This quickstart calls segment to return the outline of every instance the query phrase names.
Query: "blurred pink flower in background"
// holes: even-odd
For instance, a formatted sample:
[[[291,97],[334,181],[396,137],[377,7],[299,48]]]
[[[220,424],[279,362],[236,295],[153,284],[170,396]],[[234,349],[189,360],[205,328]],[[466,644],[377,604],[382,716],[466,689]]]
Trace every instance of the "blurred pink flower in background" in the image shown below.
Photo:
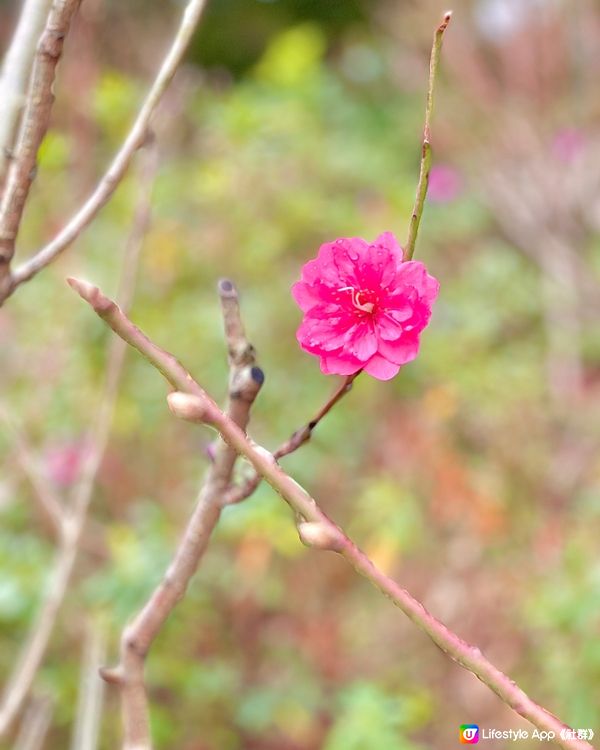
[[[297,338],[303,350],[320,357],[321,371],[326,374],[350,375],[362,370],[381,380],[390,379],[397,374],[401,366],[414,359],[418,354],[420,333],[428,323],[439,286],[438,281],[428,274],[424,264],[416,261],[403,262],[403,252],[392,233],[381,234],[372,245],[360,238],[343,238],[321,246],[317,258],[306,263],[302,269],[301,280],[293,285],[292,294],[305,316],[297,332]]]
[[[456,199],[462,191],[463,187],[463,182],[462,177],[458,170],[451,166],[442,164],[433,166],[430,171],[428,193],[428,197],[432,202],[441,203],[447,203]]]
[[[48,477],[57,485],[63,487],[67,487],[72,485],[78,480],[84,462],[89,452],[86,444],[82,442],[70,441],[66,441],[63,443],[55,444],[50,446],[46,451],[45,456],[45,464]]]
[[[571,163],[584,151],[586,144],[586,137],[583,131],[574,127],[566,127],[557,131],[554,136],[552,141],[551,148],[553,155],[561,162],[567,164]]]

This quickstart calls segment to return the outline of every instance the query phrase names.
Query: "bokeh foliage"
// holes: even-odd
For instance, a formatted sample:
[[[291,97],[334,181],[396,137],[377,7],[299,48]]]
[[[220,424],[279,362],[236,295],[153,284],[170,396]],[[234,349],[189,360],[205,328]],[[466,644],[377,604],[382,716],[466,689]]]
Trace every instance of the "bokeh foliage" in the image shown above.
[[[592,459],[568,498],[555,491],[551,471],[566,434],[593,440],[600,349],[595,331],[586,329],[587,390],[575,413],[561,413],[549,394],[540,271],[499,231],[463,142],[461,163],[455,162],[444,106],[461,101],[457,93],[445,96],[435,115],[441,145],[436,157],[460,174],[461,190],[428,203],[417,253],[443,285],[420,357],[389,384],[361,378],[346,401],[321,425],[312,442],[284,463],[371,556],[460,634],[474,642],[551,710],[575,726],[596,726],[600,670],[597,544],[599,464]],[[213,3],[194,53],[210,70],[184,70],[160,130],[161,163],[153,201],[154,219],[143,249],[133,318],[159,343],[177,354],[215,397],[225,393],[226,364],[215,285],[219,276],[232,276],[241,289],[244,318],[268,379],[253,413],[252,437],[274,447],[319,406],[335,384],[297,347],[293,333],[300,317],[288,292],[302,265],[321,243],[337,236],[373,236],[386,229],[405,237],[418,170],[426,59],[420,61],[418,86],[402,87],[394,74],[395,52],[374,3]],[[258,748],[333,750],[450,747],[464,721],[505,728],[523,726],[473,679],[448,662],[386,602],[334,558],[301,547],[289,510],[262,485],[251,500],[226,511],[198,576],[153,649],[148,666],[157,747],[190,750]],[[100,474],[85,547],[37,689],[53,695],[56,722],[46,747],[66,747],[73,717],[85,624],[91,617],[107,630],[114,655],[119,631],[161,576],[191,508],[212,436],[191,426],[174,423],[164,404],[165,388],[156,373],[133,353],[128,356],[109,448]],[[133,172],[91,228],[61,260],[11,298],[0,319],[0,375],[3,393],[42,457],[80,443],[96,409],[109,334],[62,282],[70,274],[84,276],[114,293],[138,187]],[[65,62],[55,121],[42,150],[39,175],[21,236],[21,248],[34,247],[51,234],[80,199],[122,137],[144,91],[140,75],[93,50],[86,56]],[[6,469],[0,478],[0,673],[6,674],[38,601],[52,559],[53,543],[18,469],[8,435],[0,434]],[[100,747],[115,747],[119,731],[116,695],[109,691]],[[102,34],[115,18],[136,12],[109,4],[106,17],[86,21]],[[87,72],[81,91],[67,93],[78,64]],[[436,10],[420,16],[419,35],[427,36]],[[168,11],[155,8],[157,25]]]

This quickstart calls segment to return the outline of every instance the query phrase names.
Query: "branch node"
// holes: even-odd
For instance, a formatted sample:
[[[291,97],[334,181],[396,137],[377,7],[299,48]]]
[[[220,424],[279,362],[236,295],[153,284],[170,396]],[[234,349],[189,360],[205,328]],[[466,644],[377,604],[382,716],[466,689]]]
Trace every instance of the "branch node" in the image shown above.
[[[256,366],[252,366],[250,375],[252,379],[259,387],[263,385],[265,380],[265,376],[264,372],[260,367]]]
[[[167,400],[169,408],[175,416],[186,421],[212,424],[212,411],[208,400],[196,395],[175,391],[167,395]]]
[[[318,549],[337,552],[341,552],[344,547],[344,538],[342,534],[333,523],[317,522],[309,522],[305,521],[298,524],[297,528],[301,542],[306,546]]]
[[[101,678],[106,682],[110,684],[121,686],[124,682],[124,676],[123,671],[120,665],[116,667],[100,667],[98,671]]]

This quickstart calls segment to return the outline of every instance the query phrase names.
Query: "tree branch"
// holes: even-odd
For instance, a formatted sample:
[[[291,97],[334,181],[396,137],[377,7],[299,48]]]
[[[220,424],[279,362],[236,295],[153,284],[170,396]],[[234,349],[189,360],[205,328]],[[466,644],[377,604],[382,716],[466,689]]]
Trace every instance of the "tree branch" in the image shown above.
[[[51,0],[24,0],[23,6],[16,29],[4,58],[0,80],[0,183],[3,179],[7,168],[13,156],[12,152],[15,134],[27,99],[27,88],[37,44],[50,10]]]
[[[0,301],[9,294],[14,282],[11,278],[10,266],[15,250],[15,243],[25,205],[37,169],[37,153],[48,128],[54,97],[52,90],[56,69],[71,22],[80,4],[80,0],[54,0],[46,25],[38,44],[26,106],[14,158],[9,167],[7,181],[0,206]]]
[[[90,223],[111,197],[126,173],[134,154],[144,143],[148,133],[149,124],[159,102],[172,79],[192,37],[207,0],[189,0],[184,12],[179,28],[154,82],[126,139],[94,191],[61,231],[47,244],[15,270],[10,283],[3,296],[0,289],[0,303],[13,292],[17,286],[29,280],[50,263],[68,247]]]
[[[117,667],[100,671],[105,680],[119,686],[121,693],[125,750],[149,750],[152,746],[149,721],[149,709],[144,677],[145,659],[154,640],[177,603],[183,597],[207,547],[212,533],[220,517],[225,489],[229,486],[237,452],[220,439],[215,450],[215,458],[206,475],[193,512],[167,571],[141,611],[125,629],[121,638],[120,661]],[[219,281],[218,290],[222,307],[230,370],[227,409],[228,418],[243,432],[248,422],[252,405],[264,380],[262,370],[255,365],[255,350],[246,339],[240,315],[237,291],[230,280]],[[153,344],[135,326],[130,325],[123,339],[139,350],[143,350],[152,364],[159,369],[174,387],[202,391],[176,359]],[[97,313],[115,330],[122,329],[122,322],[128,320],[118,306],[89,284],[70,279],[69,284],[92,304]]]
[[[301,541],[309,546],[337,552],[343,556],[357,572],[366,578],[388,598],[441,649],[460,665],[471,672],[499,696],[505,704],[540,730],[555,732],[555,742],[566,750],[594,750],[589,743],[573,738],[561,739],[560,732],[570,728],[536,703],[507,676],[491,663],[478,648],[464,641],[428,612],[423,605],[393,580],[382,573],[356,545],[319,507],[315,499],[281,469],[273,455],[250,441],[245,434],[216,404],[175,358],[152,343],[96,286],[70,278],[69,283],[93,308],[117,334],[133,346],[155,366],[172,385],[183,384],[183,389],[168,396],[169,407],[179,418],[212,425],[228,445],[252,464],[254,468],[282,497],[302,520],[298,528]],[[120,669],[110,677],[122,684],[129,685],[128,677],[140,679],[140,666],[151,641],[166,617],[161,608],[165,597],[181,597],[185,590],[178,578],[168,573],[159,596],[155,594],[154,606],[146,605],[144,628],[138,618],[127,632]],[[136,737],[132,734],[126,748],[144,750],[151,747],[148,736],[135,743]],[[132,698],[129,708],[133,716],[142,716],[147,724],[147,705],[145,715]]]
[[[444,16],[442,22],[435,31],[430,60],[429,80],[426,104],[422,149],[419,180],[417,188],[415,202],[411,218],[408,237],[405,250],[404,259],[409,261],[413,256],[418,232],[428,188],[431,160],[430,126],[433,107],[433,99],[435,82],[444,33],[451,19],[452,12],[448,11]]]

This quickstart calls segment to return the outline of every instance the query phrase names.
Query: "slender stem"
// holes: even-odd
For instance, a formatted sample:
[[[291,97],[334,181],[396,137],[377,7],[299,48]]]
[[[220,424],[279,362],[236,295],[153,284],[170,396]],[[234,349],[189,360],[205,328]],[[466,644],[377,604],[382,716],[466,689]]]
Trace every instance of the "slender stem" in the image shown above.
[[[283,471],[272,454],[249,440],[244,431],[225,414],[173,356],[155,346],[97,287],[72,279],[69,283],[93,308],[117,334],[133,346],[157,368],[171,384],[183,383],[182,392],[171,393],[168,399],[170,408],[179,418],[209,424],[217,430],[227,444],[251,463],[257,473],[267,481],[303,520],[299,525],[300,538],[305,543],[318,548],[338,552],[363,576],[371,582],[457,663],[474,674],[495,693],[510,708],[542,731],[555,732],[555,742],[566,750],[594,750],[590,743],[560,733],[569,731],[569,727],[536,703],[507,676],[491,663],[478,648],[465,642],[427,611],[424,606],[396,582],[382,573],[356,545],[319,507],[315,499],[293,479]],[[159,599],[153,611],[147,611],[147,629],[154,636],[167,615],[159,616]],[[142,662],[149,639],[132,640],[128,643],[133,661]],[[166,582],[181,596],[184,590],[177,586],[177,580],[167,574]],[[140,744],[140,750],[147,750],[150,744]],[[123,673],[113,676],[117,680],[123,680]]]
[[[321,421],[331,410],[352,388],[353,383],[362,370],[350,375],[345,377],[341,383],[328,400],[308,423],[298,430],[293,433],[291,437],[276,449],[274,455],[277,459],[285,456],[293,452],[310,439],[314,430]]]
[[[5,56],[0,77],[0,182],[4,176],[11,160],[15,134],[27,99],[27,87],[39,37],[44,27],[51,5],[51,0],[25,0],[18,23]]]
[[[422,151],[419,179],[416,194],[415,202],[411,218],[408,237],[405,250],[404,259],[409,260],[413,257],[418,232],[428,188],[431,160],[431,140],[430,128],[434,97],[434,88],[444,33],[450,21],[452,14],[449,10],[444,16],[442,22],[436,30],[434,36],[430,60],[429,77],[423,134]]]
[[[13,275],[11,287],[7,292],[6,297],[19,285],[29,280],[59,256],[79,235],[90,223],[112,196],[125,175],[135,152],[143,145],[147,137],[150,121],[162,97],[173,77],[181,61],[200,19],[207,0],[190,0],[187,4],[178,30],[154,82],[126,139],[94,191],[58,234],[52,240],[16,269]],[[0,291],[0,305],[3,298]]]
[[[54,0],[46,25],[38,44],[27,103],[14,158],[9,167],[7,181],[0,206],[0,301],[9,295],[14,283],[11,277],[10,265],[15,251],[15,243],[30,188],[36,173],[38,150],[47,131],[54,98],[52,88],[57,67],[72,20],[80,4],[80,0]]]
[[[310,421],[296,431],[273,452],[274,458],[279,459],[294,452],[311,439],[314,430],[321,421],[332,409],[352,388],[354,381],[363,370],[359,371],[344,378],[340,384],[326,402]],[[246,499],[255,492],[263,478],[255,472],[239,486],[235,486],[228,490],[224,503],[228,505],[236,504]]]

